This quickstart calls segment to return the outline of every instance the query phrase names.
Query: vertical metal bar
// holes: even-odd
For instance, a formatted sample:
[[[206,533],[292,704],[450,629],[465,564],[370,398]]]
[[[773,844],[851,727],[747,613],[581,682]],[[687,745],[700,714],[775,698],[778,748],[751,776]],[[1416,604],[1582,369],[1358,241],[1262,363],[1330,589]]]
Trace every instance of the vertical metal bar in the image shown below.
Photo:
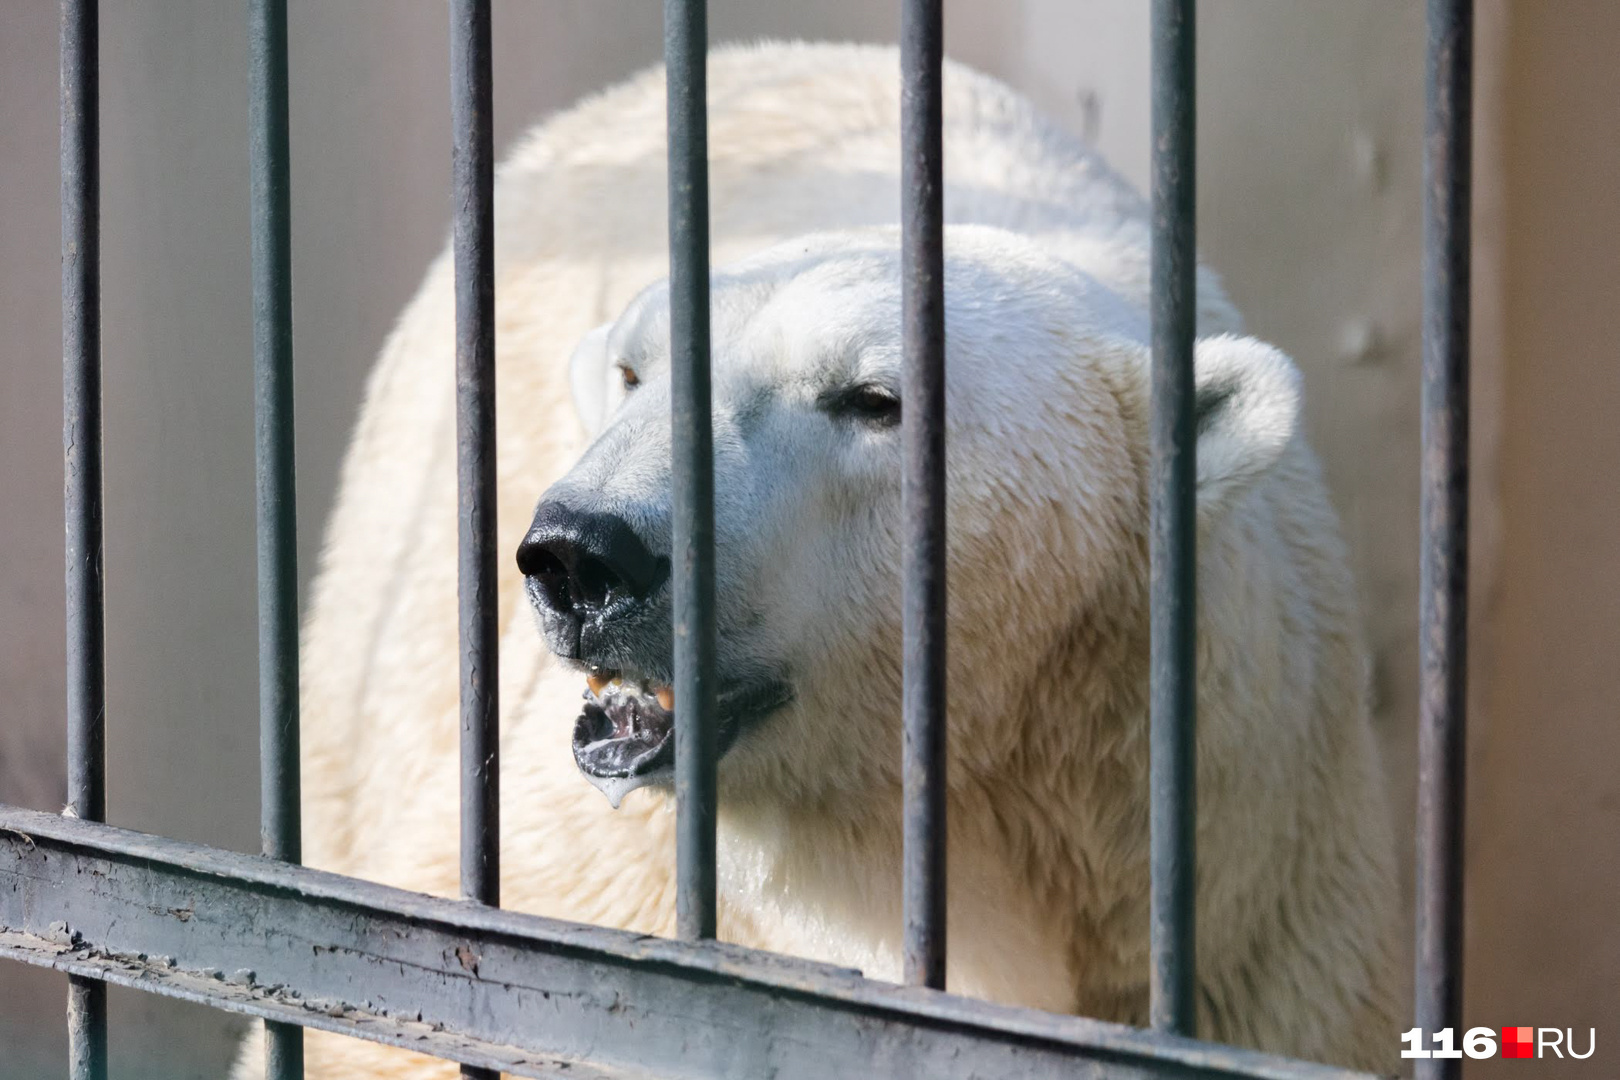
[[[452,0],[450,7],[455,302],[458,513],[458,600],[460,644],[461,888],[465,899],[494,906],[500,901],[499,734],[499,652],[496,559],[496,407],[491,4],[488,0]],[[461,1075],[478,1080],[496,1080],[497,1071],[463,1065]]]
[[[60,153],[62,224],[62,313],[63,319],[67,777],[68,811],[86,820],[105,821],[105,714],[99,214],[99,84],[98,9],[96,0],[62,0],[60,11]],[[106,993],[101,981],[70,976],[68,1006],[71,1077],[75,1080],[105,1080],[107,1064]]]
[[[1424,310],[1422,417],[1419,776],[1417,834],[1415,1024],[1426,1032],[1461,1027],[1461,992],[1466,693],[1471,150],[1471,95],[1472,5],[1470,0],[1429,0],[1426,76]],[[1459,1059],[1433,1058],[1416,1061],[1417,1080],[1453,1080],[1462,1072]]]
[[[80,818],[99,821],[105,819],[104,634],[101,377],[99,228],[98,14],[96,0],[63,0],[61,11],[61,136],[65,506],[66,516],[68,795],[71,811]]]
[[[453,0],[451,7],[451,52],[456,349],[461,755],[461,887],[465,898],[492,906],[500,903],[499,810],[498,606],[496,572],[496,496],[493,157],[491,13],[490,0]],[[485,1070],[463,1068],[464,1076],[494,1076]]]
[[[493,156],[491,10],[489,0],[451,0],[451,73],[452,93],[458,511],[458,591],[460,648],[461,786],[461,888],[465,899],[496,906],[500,897],[499,804],[498,608],[495,553],[496,495]],[[496,1080],[497,1071],[463,1065],[461,1075],[478,1080]]]
[[[286,0],[249,0],[250,166],[254,329],[261,804],[261,850],[266,856],[291,862],[301,860],[298,670],[298,605],[294,439],[287,28]],[[272,1080],[295,1080],[303,1075],[303,1032],[296,1025],[266,1023],[266,1076]]]
[[[1151,644],[1150,735],[1151,841],[1151,1024],[1156,1029],[1188,1035],[1195,1034],[1195,924],[1196,486],[1193,353],[1195,329],[1195,0],[1154,0],[1152,11],[1152,174],[1151,317],[1152,357],[1150,561]]]
[[[496,458],[491,7],[489,0],[453,0],[451,7],[451,51],[456,352],[461,748],[461,883],[464,897],[488,905],[500,903],[499,832],[498,612],[496,570]]]
[[[70,1053],[69,1058],[69,1075],[72,1080],[105,1080],[107,1073],[107,1036],[105,984],[97,980],[70,975],[68,1021]]]
[[[292,862],[300,858],[298,743],[298,645],[295,478],[292,392],[293,388],[286,26],[285,0],[253,0],[250,32],[252,253],[254,292],[254,335],[261,746],[261,846],[265,855]]]
[[[906,983],[944,989],[946,965],[946,655],[946,561],[945,332],[942,125],[943,16],[941,0],[908,0],[902,5],[901,60],[903,404],[902,437],[904,452],[902,493],[905,540],[903,552],[903,973]]]
[[[677,925],[681,938],[712,939],[716,932],[716,792],[714,488],[710,374],[709,239],[706,102],[706,5],[704,0],[664,0],[667,92],[674,518],[672,567],[676,720],[677,863]]]

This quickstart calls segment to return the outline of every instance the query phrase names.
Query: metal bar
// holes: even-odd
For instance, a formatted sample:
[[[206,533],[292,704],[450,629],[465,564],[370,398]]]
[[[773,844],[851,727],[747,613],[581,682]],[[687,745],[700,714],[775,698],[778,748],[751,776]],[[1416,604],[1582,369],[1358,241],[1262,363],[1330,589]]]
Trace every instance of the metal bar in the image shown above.
[[[496,575],[494,247],[491,25],[489,0],[453,0],[452,13],[452,92],[457,426],[462,807],[461,812],[462,894],[489,906],[499,903],[498,642]]]
[[[1196,655],[1196,446],[1193,355],[1196,304],[1195,191],[1195,0],[1154,0],[1152,11],[1152,172],[1151,315],[1152,359],[1150,559],[1151,647],[1150,733],[1151,843],[1151,1025],[1157,1030],[1193,1035],[1196,1027],[1195,997]]]
[[[706,101],[706,5],[704,0],[665,0],[669,186],[670,316],[672,388],[674,693],[676,702],[677,924],[679,936],[694,941],[716,935],[716,665],[713,449],[710,374],[709,243]]]
[[[554,1075],[561,1060],[589,1078],[773,1076],[780,1080],[817,1080],[829,1076],[1069,1078],[1250,1077],[1278,1080],[1369,1080],[1365,1075],[1076,1017],[1060,1016],[863,979],[854,972],[714,942],[683,942],[569,923],[398,890],[289,864],[0,805],[0,955],[232,1010],[337,1031],[526,1076]]]
[[[69,972],[68,1032],[69,1036],[69,1080],[106,1080],[108,1058],[106,998],[106,982],[94,974],[86,972]]]
[[[298,670],[298,621],[291,275],[289,110],[286,0],[251,0],[249,7],[250,162],[254,330],[261,805],[261,851],[268,857],[294,862],[301,860]],[[303,1075],[302,1030],[273,1022],[266,1027],[266,1076],[272,1080],[292,1080]]]
[[[1420,596],[1419,792],[1417,822],[1415,1025],[1424,1030],[1461,1029],[1464,805],[1465,785],[1470,264],[1472,3],[1467,0],[1430,0],[1428,5],[1427,114],[1425,137],[1424,288]],[[1415,1062],[1416,1080],[1453,1080],[1461,1074],[1460,1059],[1432,1058]]]
[[[905,540],[903,551],[903,976],[906,983],[944,989],[946,969],[946,862],[947,836],[946,737],[947,573],[945,411],[946,407],[942,117],[943,16],[941,0],[906,0],[901,9],[901,143],[903,379],[902,437],[904,452],[902,494]]]
[[[99,259],[99,32],[97,0],[62,0],[60,11],[60,150],[61,161],[66,643],[67,798],[69,811],[85,821],[106,819],[100,264]],[[75,1080],[104,1080],[107,1066],[106,992],[102,982],[73,976],[69,986],[70,1076]]]
[[[500,894],[499,821],[499,645],[496,563],[496,440],[491,6],[489,0],[452,0],[450,6],[453,191],[456,322],[456,384],[458,507],[458,583],[460,648],[461,890],[465,899],[498,906]],[[464,1064],[463,1076],[495,1080],[498,1071]]]
[[[105,774],[104,632],[99,201],[98,18],[96,0],[63,0],[61,11],[61,136],[65,506],[66,518],[68,798],[72,813],[85,820],[104,820],[106,811]]]

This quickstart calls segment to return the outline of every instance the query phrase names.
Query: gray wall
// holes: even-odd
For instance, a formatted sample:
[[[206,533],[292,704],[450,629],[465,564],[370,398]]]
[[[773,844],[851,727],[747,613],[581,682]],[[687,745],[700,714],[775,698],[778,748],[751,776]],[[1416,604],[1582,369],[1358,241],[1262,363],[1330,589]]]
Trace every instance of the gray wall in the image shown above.
[[[256,718],[244,5],[203,0],[122,0],[102,5],[110,813],[121,824],[244,850],[256,845]],[[1307,371],[1308,419],[1349,533],[1378,659],[1379,714],[1408,812],[1416,565],[1416,379],[1422,77],[1422,5],[1391,0],[1205,0],[1201,25],[1200,240],[1256,332],[1292,353]],[[387,0],[293,1],[291,14],[294,238],[301,550],[307,579],[368,362],[446,235],[449,142],[445,5]],[[50,808],[60,803],[62,671],[56,13],[42,0],[0,0],[0,494],[0,800]],[[1138,0],[963,0],[948,5],[948,50],[1013,82],[1142,183],[1147,165],[1146,6]],[[657,58],[660,6],[645,0],[496,2],[496,137],[503,146],[535,119]],[[217,1077],[231,1022],[211,1013],[115,992],[112,1046],[120,1077]],[[895,3],[716,0],[711,23],[714,41],[766,35],[887,40],[898,22]],[[56,976],[0,966],[0,1039],[7,1076],[61,1075],[62,987]],[[1495,490],[1480,490],[1483,582],[1494,559]],[[1491,476],[1497,424],[1487,408],[1479,419],[1481,471]],[[1483,348],[1482,399],[1490,406],[1498,380]]]

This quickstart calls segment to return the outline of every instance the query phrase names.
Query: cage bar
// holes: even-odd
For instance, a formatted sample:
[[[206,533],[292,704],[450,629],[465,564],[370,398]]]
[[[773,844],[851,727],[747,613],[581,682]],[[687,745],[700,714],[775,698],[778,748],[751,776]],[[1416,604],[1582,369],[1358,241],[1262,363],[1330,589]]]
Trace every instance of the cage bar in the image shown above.
[[[1152,11],[1151,321],[1152,361],[1150,540],[1151,658],[1150,662],[1151,986],[1150,1020],[1153,1028],[1191,1036],[1195,1029],[1195,935],[1196,715],[1196,445],[1193,360],[1196,301],[1195,195],[1195,0],[1154,0]]]
[[[453,239],[456,321],[456,385],[458,532],[458,605],[460,645],[461,891],[466,899],[494,907],[500,899],[499,746],[499,654],[496,549],[497,536],[492,83],[491,9],[489,0],[454,0],[450,3]],[[463,1063],[462,1075],[477,1080],[496,1080],[499,1071]]]
[[[1424,183],[1424,312],[1422,365],[1422,417],[1420,603],[1419,792],[1417,814],[1415,1025],[1428,1033],[1449,1027],[1461,1031],[1464,791],[1465,785],[1470,270],[1472,5],[1470,0],[1429,0]],[[1415,1061],[1416,1080],[1453,1080],[1461,1074],[1461,1060],[1436,1057]]]
[[[97,8],[95,0],[60,0],[68,816],[0,806],[0,955],[69,974],[70,1074],[75,1080],[105,1080],[108,981],[267,1020],[267,1077],[302,1076],[302,1027],[312,1026],[419,1050],[462,1063],[464,1075],[578,1075],[586,1080],[753,1074],[824,1076],[842,1070],[896,1075],[1329,1078],[1367,1077],[1186,1038],[1195,1030],[1195,0],[1153,0],[1151,611],[1152,1031],[1015,1009],[862,979],[859,973],[724,945],[714,940],[716,818],[714,479],[709,371],[709,242],[703,0],[667,0],[679,930],[686,943],[494,911],[499,900],[493,138],[490,0],[451,0],[456,385],[462,722],[462,889],[477,905],[425,897],[299,867],[298,646],[286,0],[249,0],[252,213],[263,853],[275,862],[120,830],[106,825]],[[1416,1024],[1427,1031],[1459,1027],[1467,612],[1471,0],[1428,0]],[[906,0],[902,7],[902,290],[904,331],[904,966],[906,981],[939,989],[945,983],[945,646],[946,612],[941,0]],[[1455,1080],[1458,1059],[1417,1062],[1416,1080]]]
[[[946,962],[946,619],[946,564],[945,330],[942,132],[943,17],[941,0],[904,0],[901,31],[901,146],[903,378],[902,438],[904,451],[902,494],[905,540],[903,550],[903,975],[906,983],[944,989]]]
[[[669,183],[670,315],[672,389],[674,694],[676,703],[677,925],[681,938],[704,939],[716,936],[716,657],[713,451],[710,373],[709,246],[706,98],[706,5],[704,0],[665,0]]]
[[[67,795],[69,812],[84,820],[101,821],[106,817],[100,262],[99,257],[99,30],[97,0],[62,0],[60,11],[60,149],[62,228],[62,315],[63,321]],[[106,989],[99,980],[74,976],[68,982],[69,1070],[72,1080],[105,1080],[107,1065]]]
[[[489,0],[453,0],[451,7],[451,53],[456,361],[461,748],[461,886],[464,897],[488,905],[499,904],[499,842],[498,646],[496,550],[494,255],[491,15]]]
[[[261,804],[261,852],[268,857],[296,863],[301,860],[298,670],[298,584],[297,577],[290,211],[289,103],[286,0],[253,0],[249,7],[250,163],[254,339]],[[302,1030],[295,1026],[272,1023],[266,1025],[266,1075],[269,1080],[295,1080],[303,1074]]]

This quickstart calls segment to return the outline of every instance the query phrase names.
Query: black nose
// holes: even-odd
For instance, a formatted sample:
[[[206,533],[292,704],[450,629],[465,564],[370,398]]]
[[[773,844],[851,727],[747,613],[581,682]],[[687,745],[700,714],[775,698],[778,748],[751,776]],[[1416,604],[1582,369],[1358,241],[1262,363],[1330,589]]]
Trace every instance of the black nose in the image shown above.
[[[540,504],[530,530],[517,551],[518,567],[535,584],[540,602],[557,614],[585,619],[620,601],[642,599],[649,595],[667,573],[667,560],[655,556],[628,522],[619,516],[573,509],[558,501],[549,500]]]

